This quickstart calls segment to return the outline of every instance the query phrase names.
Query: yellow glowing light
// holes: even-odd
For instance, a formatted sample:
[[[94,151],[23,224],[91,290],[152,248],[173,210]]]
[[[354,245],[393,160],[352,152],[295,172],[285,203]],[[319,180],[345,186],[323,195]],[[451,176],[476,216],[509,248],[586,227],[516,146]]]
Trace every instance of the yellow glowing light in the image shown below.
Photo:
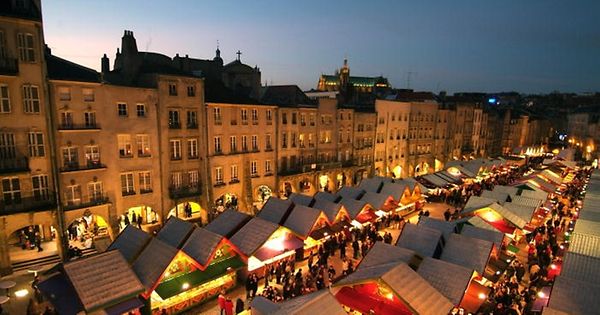
[[[544,292],[540,291],[537,293],[537,296],[540,298],[545,298],[546,296],[546,294]]]
[[[23,289],[19,290],[15,292],[15,296],[20,298],[23,297],[27,296],[29,292],[28,291],[27,289]]]
[[[169,271],[165,271],[164,276],[165,277],[169,277],[170,276],[170,272]]]
[[[479,292],[478,297],[480,300],[484,300],[486,299],[486,295],[484,293],[480,293]]]
[[[392,293],[388,293],[386,296],[389,300],[393,300],[393,294]]]
[[[497,272],[496,270],[496,275],[500,275],[501,273],[502,272],[498,270]]]
[[[557,267],[555,264],[552,264],[550,265],[551,269],[555,270]]]
[[[500,215],[495,212],[491,210],[487,210],[489,211],[483,211],[478,213],[481,218],[488,222],[494,222],[499,221],[503,218]]]
[[[183,290],[187,290],[190,286],[189,283],[186,282],[182,284],[182,288]]]
[[[285,249],[284,244],[285,236],[281,236],[276,238],[268,240],[264,245],[266,247],[273,250],[280,251],[284,250]]]

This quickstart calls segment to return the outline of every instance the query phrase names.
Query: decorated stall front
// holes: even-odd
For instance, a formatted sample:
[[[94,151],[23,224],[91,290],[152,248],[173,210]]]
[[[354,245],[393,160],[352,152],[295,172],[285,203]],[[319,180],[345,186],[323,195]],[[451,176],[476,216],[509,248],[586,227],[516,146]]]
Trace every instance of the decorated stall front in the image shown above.
[[[378,218],[375,212],[376,210],[371,207],[366,201],[352,199],[342,198],[339,202],[347,211],[349,215],[351,220],[351,224],[356,227],[361,227],[364,225],[369,224],[373,222]]]
[[[321,244],[325,240],[327,236],[333,234],[333,232],[330,228],[330,224],[326,215],[321,210],[300,205],[296,205],[284,224],[284,226],[293,232],[298,237],[303,240],[304,244],[303,249],[296,252],[296,259],[300,260],[302,259],[312,252],[316,252],[316,247]]]
[[[351,219],[349,214],[345,207],[341,203],[336,203],[322,199],[317,199],[313,207],[323,212],[326,216],[329,224],[322,227],[326,229],[322,231],[327,233],[327,229],[334,233],[338,233],[346,230],[350,227]],[[317,230],[313,232],[319,232]]]
[[[381,193],[367,192],[362,196],[361,201],[365,201],[368,204],[374,209],[376,210],[376,216],[380,217],[388,215],[394,211],[398,206],[397,202],[395,201],[393,197],[388,194]]]
[[[408,184],[392,183],[385,183],[381,190],[381,194],[388,195],[392,196],[397,206],[394,211],[399,213],[404,216],[409,214],[417,210],[417,205],[421,202],[421,198],[420,194],[413,195]]]

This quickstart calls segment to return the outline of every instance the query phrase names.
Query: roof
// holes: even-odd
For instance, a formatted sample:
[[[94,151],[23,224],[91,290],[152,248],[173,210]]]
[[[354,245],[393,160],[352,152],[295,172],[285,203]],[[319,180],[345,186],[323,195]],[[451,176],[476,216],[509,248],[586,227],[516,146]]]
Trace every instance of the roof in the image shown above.
[[[211,222],[203,228],[209,231],[226,237],[230,237],[240,228],[248,221],[252,218],[248,215],[232,209],[228,209],[223,212],[219,215]]]
[[[289,216],[285,221],[284,226],[296,233],[303,238],[309,237],[308,236],[318,219],[322,212],[318,209],[300,205],[296,205]]]
[[[95,310],[109,306],[136,295],[144,291],[144,288],[134,273],[130,268],[126,260],[119,251],[109,251],[100,254],[77,260],[64,264],[64,269],[85,309],[89,311]]]
[[[320,191],[315,194],[314,197],[315,200],[324,200],[332,202],[336,202],[339,198],[339,197],[335,195],[328,192],[324,192]]]
[[[600,283],[600,258],[588,256],[568,251],[567,251],[564,256],[560,275],[577,280],[595,283]]]
[[[299,315],[327,314],[330,315],[345,315],[347,314],[328,289],[325,289],[297,297],[278,303],[272,302],[262,297],[258,302],[252,301],[252,314],[286,315],[290,314]]]
[[[531,221],[535,211],[537,208],[537,206],[530,206],[511,202],[507,202],[502,205],[502,207],[503,207],[527,223]]]
[[[362,189],[367,192],[371,192],[378,193],[383,183],[383,179],[379,177],[374,177],[372,178],[363,178],[358,187],[358,188]]]
[[[246,256],[250,256],[264,244],[269,238],[279,227],[279,225],[263,219],[259,217],[255,217],[247,223],[237,232],[231,237],[230,241]],[[270,200],[276,198],[268,198]]]
[[[508,201],[509,199],[509,194],[505,192],[494,190],[496,191],[484,190],[483,190],[480,196],[481,197],[486,198],[493,199],[502,204]]]
[[[330,223],[334,222],[338,214],[342,208],[342,204],[336,203],[323,199],[316,199],[316,201],[313,206],[313,208],[323,211],[323,212],[327,217]]]
[[[309,104],[313,103],[300,88],[296,85],[281,85],[277,86],[266,86],[263,91],[261,101],[266,104],[270,104],[289,107],[294,106]]]
[[[458,220],[458,221],[462,221],[463,219],[467,219],[463,221],[466,222],[476,227],[493,231],[500,231],[494,227],[490,224],[478,216],[473,216],[471,217],[466,217]],[[464,230],[464,226],[463,224],[463,228]]]
[[[37,21],[41,21],[42,15],[40,8],[36,5],[36,1],[28,0],[26,1],[22,1],[20,5],[18,1],[0,1],[0,16],[4,16],[18,18],[27,19]]]
[[[446,261],[474,270],[481,274],[483,274],[492,250],[493,243],[489,241],[474,238],[457,234],[452,234],[446,243],[440,259]]]
[[[426,257],[433,257],[436,253],[436,251],[440,245],[440,241],[443,233],[433,228],[423,226],[419,226],[411,224],[406,224],[403,228],[396,244],[396,246],[403,247],[414,251],[421,256]]]
[[[134,262],[132,268],[147,292],[154,287],[154,286],[176,255],[178,251],[175,247],[169,245],[157,238],[152,238],[152,239],[139,256]]]
[[[302,205],[308,207],[312,206],[313,201],[313,197],[307,195],[296,193],[291,193],[289,197],[289,200],[293,202],[296,205]]]
[[[271,222],[277,224],[282,224],[290,213],[291,209],[293,206],[291,200],[284,200],[274,197],[270,197],[267,201],[263,206],[260,212],[255,216],[257,217]]]
[[[370,205],[375,209],[379,210],[383,208],[386,202],[390,197],[389,195],[372,192],[367,192],[362,196],[360,200],[366,202]]]
[[[473,217],[478,219],[491,228],[485,228],[467,224],[463,226],[460,234],[466,236],[473,238],[489,241],[495,244],[497,248],[501,248],[504,237],[503,233],[495,229],[486,222],[478,217]]]
[[[596,236],[600,236],[600,222],[579,219],[575,222],[575,226],[574,231],[576,233],[592,235]]]
[[[336,195],[345,199],[357,199],[362,196],[365,192],[364,190],[357,187],[343,186],[336,194]]]
[[[590,315],[597,314],[600,307],[600,299],[597,298],[600,294],[600,284],[596,284],[577,280],[562,276],[557,276],[553,285],[548,304],[549,307],[575,315]]]
[[[422,178],[426,180],[436,186],[441,188],[446,187],[451,184],[451,183],[440,177],[435,175],[436,174],[427,174],[422,176]]]
[[[394,183],[384,183],[382,190],[381,188],[381,193],[383,194],[392,196],[395,200],[399,201],[403,196],[406,190],[410,191],[410,187],[408,184]]]
[[[572,234],[570,239],[569,252],[577,253],[593,257],[600,258],[600,237],[595,235],[581,234],[576,232]]]
[[[114,249],[118,250],[129,263],[132,263],[135,259],[142,251],[151,238],[149,234],[137,228],[132,225],[128,225],[117,237],[108,248],[107,251],[113,250]]]
[[[217,247],[224,237],[220,235],[203,228],[196,228],[189,237],[181,249],[184,253],[203,266],[207,266],[210,261],[211,256],[217,248]]]
[[[532,198],[519,195],[513,195],[515,196],[511,196],[511,203],[526,206],[532,207],[536,208],[543,204],[544,200],[536,198]]]
[[[517,227],[523,229],[527,223],[531,220],[531,216],[527,221],[521,217],[527,214],[521,213],[523,209],[517,205],[511,205],[511,209],[505,207],[497,203],[493,200],[488,198],[473,196],[471,196],[467,202],[464,208],[463,213],[467,213],[475,211],[486,208],[492,209],[499,214],[505,219]]]
[[[416,252],[412,250],[392,245],[382,242],[375,242],[375,243],[364,258],[361,261],[359,267],[364,268],[384,264],[402,262],[406,263],[410,265],[415,258]]]
[[[542,315],[569,315],[569,313],[564,312],[545,306],[547,307],[543,307]]]
[[[585,211],[581,211],[578,219],[585,220],[589,221],[600,222],[600,212]]]
[[[371,281],[382,281],[396,293],[410,308],[415,310],[417,314],[446,315],[453,308],[454,304],[445,297],[405,263],[392,263],[364,268],[359,268],[353,273],[335,284],[335,286],[346,285]]]
[[[495,191],[507,193],[512,197],[517,195],[519,191],[519,188],[514,187],[510,186],[500,185],[495,185],[492,191]]]
[[[266,315],[275,313],[279,308],[279,304],[276,303],[262,296],[258,295],[251,300],[251,304],[250,306],[252,315]]]
[[[547,200],[549,194],[543,191],[535,190],[529,190],[523,189],[525,190],[521,190],[520,195],[525,197],[543,200],[543,201]]]
[[[463,212],[469,212],[481,209],[486,207],[494,203],[496,203],[496,199],[492,198],[488,198],[476,196],[471,196],[468,200],[464,207]]]
[[[193,224],[183,220],[174,216],[171,216],[160,230],[156,237],[167,244],[176,248],[181,248],[181,247],[194,228]]]
[[[424,226],[435,229],[441,232],[443,236],[445,242],[449,238],[450,234],[455,233],[456,231],[456,223],[433,218],[425,216],[420,216],[418,224],[420,226]]]
[[[417,269],[417,273],[431,284],[436,289],[452,302],[455,305],[459,305],[472,277],[473,273],[471,269],[437,259],[428,257],[425,257]]]
[[[365,201],[346,198],[342,198],[338,203],[342,204],[347,211],[351,219],[355,219],[357,217],[367,204]]]
[[[100,83],[100,74],[94,70],[50,54],[46,53],[46,59],[48,78],[51,80],[60,80],[82,82],[87,82]]]
[[[78,314],[84,311],[83,306],[79,298],[73,298],[77,296],[77,294],[72,284],[64,273],[60,272],[55,272],[42,280],[38,285],[38,287],[42,293],[52,304],[59,314]]]

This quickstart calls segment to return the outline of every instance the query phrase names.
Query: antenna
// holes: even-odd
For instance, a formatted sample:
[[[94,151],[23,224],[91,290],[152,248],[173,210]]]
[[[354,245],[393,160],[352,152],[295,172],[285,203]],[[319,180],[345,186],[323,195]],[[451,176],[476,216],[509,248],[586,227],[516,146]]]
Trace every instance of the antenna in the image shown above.
[[[406,81],[407,87],[405,88],[410,89],[411,77],[414,73],[415,77],[418,73],[417,72],[409,71],[407,73],[407,77]]]

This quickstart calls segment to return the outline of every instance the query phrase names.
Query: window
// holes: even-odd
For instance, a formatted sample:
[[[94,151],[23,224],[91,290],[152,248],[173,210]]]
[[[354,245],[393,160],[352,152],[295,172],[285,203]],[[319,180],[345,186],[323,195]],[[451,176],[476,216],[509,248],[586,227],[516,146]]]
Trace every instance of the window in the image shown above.
[[[36,175],[31,177],[32,183],[32,188],[34,200],[39,201],[44,200],[48,200],[50,196],[48,182],[48,176],[46,175]]]
[[[197,159],[198,157],[198,140],[196,139],[188,139],[187,141],[187,145],[188,159]]]
[[[146,111],[145,104],[136,104],[136,108],[137,116],[140,117],[145,117],[146,115]],[[124,115],[118,114],[121,116],[127,116],[127,111],[126,104],[124,104],[125,106],[125,111]],[[121,112],[120,110],[119,113]]]
[[[149,135],[145,134],[136,135],[136,137],[137,153],[138,157],[147,157],[151,156],[151,153],[149,139]]]
[[[132,150],[131,137],[130,135],[119,135],[117,136],[118,140],[118,143],[119,157],[124,158],[128,158],[133,156]]]
[[[66,201],[67,205],[75,205],[81,203],[81,189],[80,185],[71,185],[66,187],[65,194]]]
[[[306,124],[306,115],[304,114],[300,114],[300,122],[301,126],[305,126]]]
[[[16,157],[16,153],[15,140],[14,134],[10,133],[0,133],[0,159],[11,159]]]
[[[118,103],[117,106],[118,112],[118,116],[122,117],[126,117],[128,116],[128,112],[127,105],[126,103]],[[138,116],[140,116],[139,113],[139,107],[138,110]]]
[[[177,96],[177,85],[174,83],[169,83],[169,95],[172,96]]]
[[[0,30],[0,58],[5,58],[7,57],[6,48],[6,40],[4,31]]]
[[[214,150],[215,154],[220,154],[222,153],[221,142],[221,138],[220,136],[216,136],[215,138],[214,136]]]
[[[251,161],[251,176],[257,176],[257,162],[258,161],[255,160]]]
[[[296,133],[294,132],[292,132],[290,136],[291,143],[291,147],[294,148],[296,147],[296,138],[297,140]]]
[[[21,62],[35,62],[34,35],[27,33],[17,33],[17,41],[19,54],[19,58]]]
[[[241,138],[242,142],[241,144],[241,148],[242,152],[247,152],[248,150],[247,140],[247,136],[246,135],[242,135]]]
[[[170,140],[170,156],[171,160],[181,160],[181,141],[179,140]]]
[[[73,127],[73,113],[71,112],[61,112],[60,125],[61,125],[60,128],[65,129],[72,129]]]
[[[95,202],[101,202],[103,199],[103,187],[102,182],[91,182],[87,184],[88,194],[90,201]]]
[[[315,116],[314,114],[310,114],[309,119],[310,126],[315,126]]]
[[[248,122],[247,109],[241,109],[241,118],[242,124],[248,124]]]
[[[29,156],[32,157],[43,157],[45,154],[43,133],[41,132],[30,132],[28,136]]]
[[[287,113],[282,113],[282,124],[287,124]]]
[[[96,113],[94,112],[85,112],[84,115],[84,119],[85,127],[88,128],[96,128],[97,124],[96,123]]]
[[[180,122],[179,111],[175,110],[169,110],[168,118],[169,128],[173,129],[177,129],[181,128]]]
[[[151,175],[150,171],[143,171],[138,173],[139,181],[139,185],[140,193],[142,194],[152,192]]]
[[[189,187],[198,188],[199,188],[199,174],[198,170],[189,170],[187,176],[188,174],[188,183]]]
[[[237,182],[239,181],[238,176],[238,168],[236,164],[230,166],[230,177],[231,177],[230,181],[233,182]]]
[[[272,164],[271,160],[266,160],[265,163],[265,174],[272,174]]]
[[[93,102],[95,99],[94,90],[92,89],[82,89],[83,99],[84,102]]]
[[[258,110],[256,109],[252,109],[252,120],[254,125],[258,124]]]
[[[230,152],[233,153],[237,152],[237,137],[235,136],[230,136]]]
[[[291,118],[292,118],[291,121],[292,119],[291,123],[295,125],[296,123],[297,125],[297,113],[295,112],[293,112]]]
[[[4,200],[3,201],[5,205],[17,204],[21,203],[21,199],[20,182],[18,177],[11,177],[7,178],[2,178],[2,191]]]
[[[218,108],[213,108],[213,115],[214,121],[216,125],[220,125],[222,120],[221,111],[221,109],[217,107]]]
[[[85,149],[85,153],[86,165],[91,168],[94,167],[101,167],[99,146],[95,145],[90,145],[92,146],[86,146]]]
[[[266,119],[268,124],[270,124],[272,121],[272,110],[270,109],[269,108],[266,112]]]
[[[343,142],[343,130],[340,128],[338,132],[338,142],[341,143]]]
[[[188,86],[187,89],[187,96],[190,97],[194,97],[196,93],[195,92],[195,86]]]
[[[252,151],[256,151],[260,150],[258,148],[258,144],[257,135],[252,135],[251,138]]]
[[[180,172],[173,172],[171,173],[170,184],[170,188],[178,189],[182,187],[182,177]]]
[[[265,146],[266,150],[270,150],[272,149],[271,138],[271,134],[267,134],[265,137]]]
[[[215,167],[215,184],[220,185],[218,184],[223,184],[223,171],[222,167]]]
[[[121,173],[120,177],[121,179],[122,196],[126,196],[135,194],[133,173]]]
[[[77,169],[79,168],[78,159],[78,149],[77,147],[69,146],[70,147],[65,147],[62,149],[63,161],[63,169],[68,170]]]
[[[198,128],[197,117],[197,112],[195,111],[187,111],[187,128],[190,129],[196,129]]]
[[[63,101],[67,101],[71,100],[71,92],[69,87],[59,87],[58,90],[59,100]]]
[[[287,148],[287,133],[285,132],[283,133],[282,134],[282,148]]]
[[[0,113],[10,113],[11,111],[10,98],[8,85],[2,84],[0,84]]]
[[[24,113],[40,113],[40,104],[38,87],[31,85],[24,85],[22,88],[23,97]]]

